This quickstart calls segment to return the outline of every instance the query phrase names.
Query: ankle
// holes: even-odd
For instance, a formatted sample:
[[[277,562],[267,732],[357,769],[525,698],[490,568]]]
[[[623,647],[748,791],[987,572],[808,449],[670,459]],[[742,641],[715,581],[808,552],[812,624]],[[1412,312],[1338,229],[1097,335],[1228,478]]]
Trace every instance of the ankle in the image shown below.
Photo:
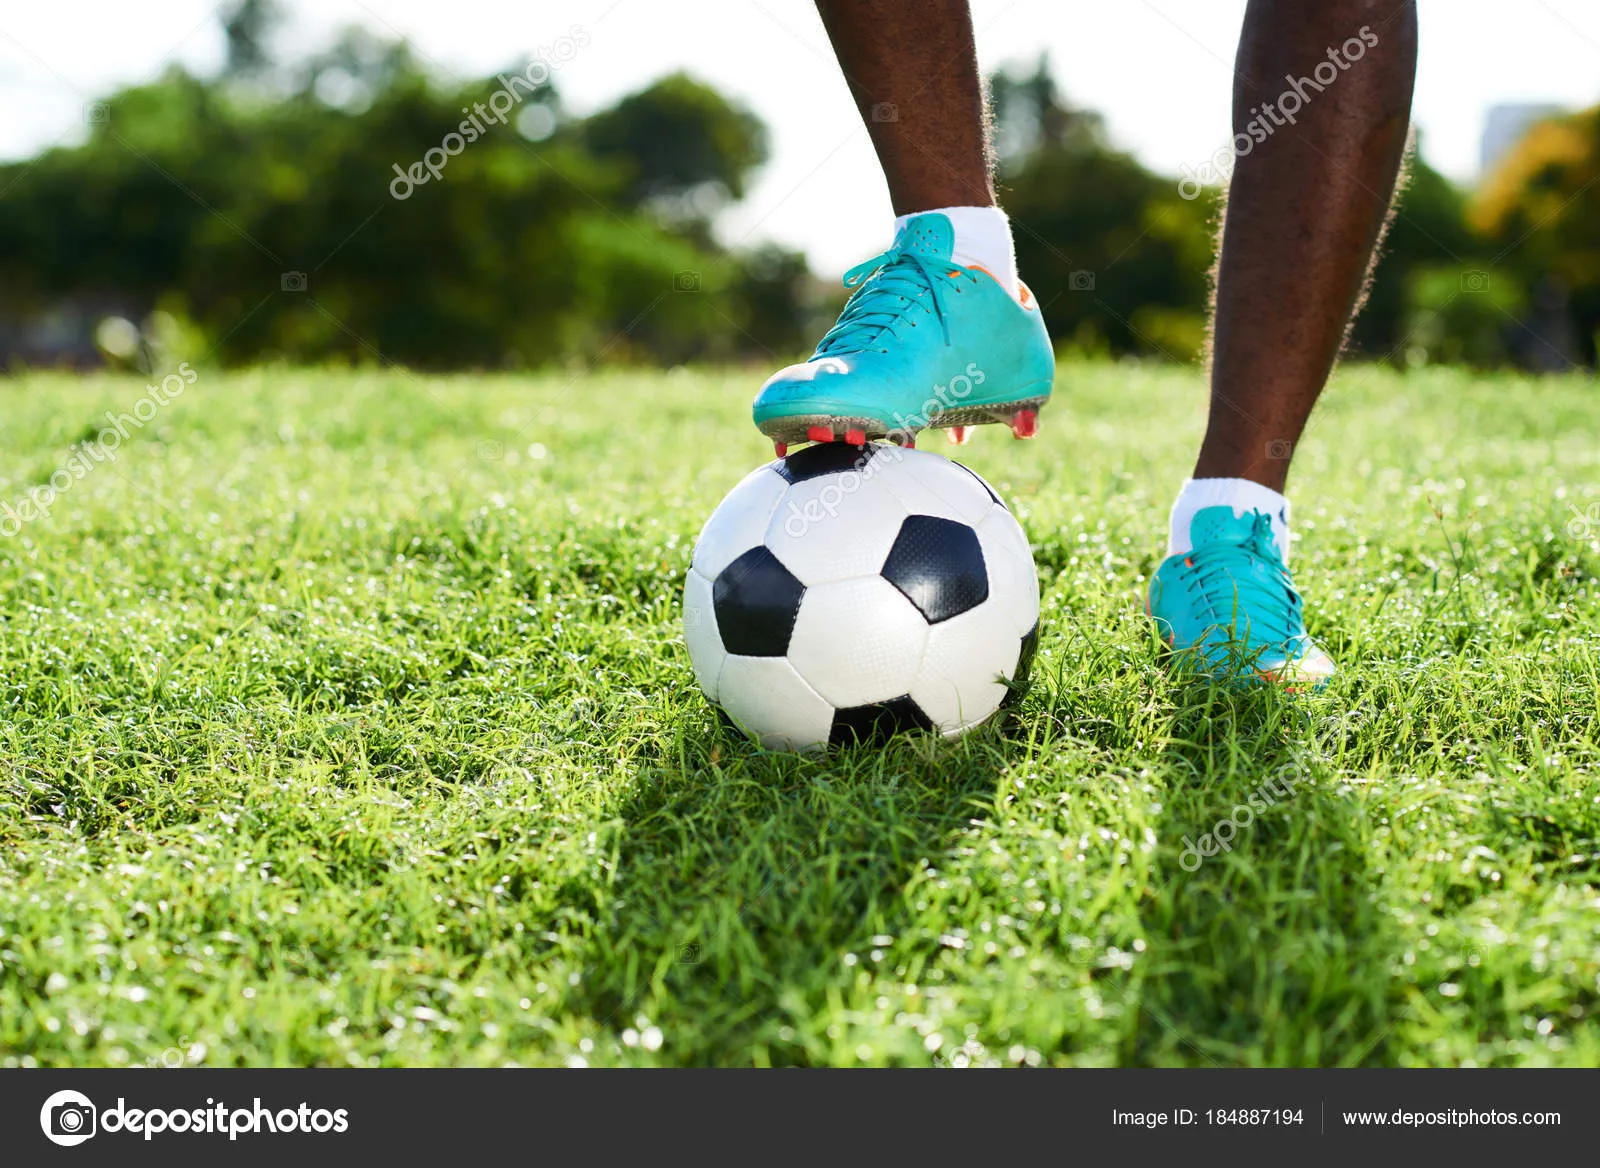
[[[1199,477],[1186,481],[1173,505],[1169,520],[1168,556],[1185,554],[1193,549],[1190,528],[1195,515],[1206,507],[1228,505],[1239,517],[1251,511],[1267,514],[1271,519],[1274,539],[1284,563],[1288,564],[1290,547],[1290,502],[1280,493],[1248,479]]]
[[[999,207],[990,206],[953,206],[932,208],[896,217],[894,228],[897,237],[908,221],[917,214],[936,213],[947,216],[953,229],[954,239],[952,260],[963,267],[977,267],[987,272],[1014,298],[1020,299],[1020,282],[1017,271],[1012,235],[1008,218]]]

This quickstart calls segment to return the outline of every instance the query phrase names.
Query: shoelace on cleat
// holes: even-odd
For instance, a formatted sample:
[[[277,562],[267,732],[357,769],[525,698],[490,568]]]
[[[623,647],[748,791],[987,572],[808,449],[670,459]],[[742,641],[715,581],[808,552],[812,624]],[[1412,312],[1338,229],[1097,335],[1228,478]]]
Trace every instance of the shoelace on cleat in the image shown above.
[[[1191,570],[1186,586],[1197,592],[1212,618],[1224,625],[1234,625],[1236,613],[1248,613],[1250,640],[1269,641],[1291,652],[1304,631],[1299,612],[1301,601],[1273,540],[1270,516],[1257,511],[1249,538],[1244,543],[1214,542],[1192,550],[1184,560]],[[1257,575],[1258,565],[1269,569],[1266,580]]]
[[[950,336],[941,286],[956,287],[960,278],[977,279],[968,271],[954,267],[951,261],[934,259],[896,245],[846,271],[842,285],[856,290],[833,328],[823,337],[816,350],[815,357],[865,351],[886,331],[891,331],[906,316],[913,305],[921,305],[926,292],[948,345]]]

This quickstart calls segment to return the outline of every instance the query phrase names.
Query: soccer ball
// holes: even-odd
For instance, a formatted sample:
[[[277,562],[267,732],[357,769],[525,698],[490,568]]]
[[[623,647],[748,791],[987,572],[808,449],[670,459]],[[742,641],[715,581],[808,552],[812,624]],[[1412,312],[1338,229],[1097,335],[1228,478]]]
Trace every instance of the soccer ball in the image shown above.
[[[707,697],[767,748],[799,750],[881,739],[898,730],[920,728],[956,736],[982,723],[1024,685],[1037,640],[1039,592],[1031,551],[1021,528],[990,486],[966,467],[935,454],[889,445],[816,444],[757,469],[736,486],[706,522],[694,550],[684,596],[685,636],[697,681]]]

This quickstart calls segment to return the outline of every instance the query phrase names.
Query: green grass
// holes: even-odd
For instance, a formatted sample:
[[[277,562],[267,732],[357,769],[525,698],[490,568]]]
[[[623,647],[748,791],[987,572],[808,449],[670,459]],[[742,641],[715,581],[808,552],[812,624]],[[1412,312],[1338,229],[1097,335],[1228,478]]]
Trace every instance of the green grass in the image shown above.
[[[412,378],[399,373],[210,372],[0,550],[0,1057],[5,1064],[809,1064],[1590,1064],[1600,1063],[1600,752],[1596,731],[1600,534],[1567,527],[1600,498],[1600,417],[1592,382],[1347,369],[1303,446],[1295,470],[1297,573],[1316,633],[1344,668],[1322,696],[1215,692],[1164,675],[1135,595],[1159,558],[1167,508],[1202,427],[1202,382],[1194,372],[1093,364],[1067,368],[1038,443],[980,432],[966,459],[1010,496],[1036,548],[1046,621],[1035,689],[1012,718],[953,744],[924,738],[813,759],[764,753],[721,728],[695,688],[679,633],[679,593],[699,522],[767,449],[746,421],[751,372]],[[144,389],[140,380],[38,375],[5,384],[0,498],[14,500]],[[1190,873],[1183,850],[1275,773],[1298,786]]]

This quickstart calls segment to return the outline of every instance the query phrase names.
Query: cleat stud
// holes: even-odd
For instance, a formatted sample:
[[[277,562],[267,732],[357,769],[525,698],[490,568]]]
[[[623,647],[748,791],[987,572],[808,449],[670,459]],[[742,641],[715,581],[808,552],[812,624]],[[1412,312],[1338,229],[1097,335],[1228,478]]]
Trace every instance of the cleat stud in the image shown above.
[[[947,429],[946,433],[950,442],[955,445],[964,445],[968,443],[971,436],[969,426],[954,426]]]
[[[815,425],[807,428],[807,440],[820,443],[834,442],[834,432],[829,426]]]
[[[867,441],[865,431],[861,429],[852,428],[846,430],[844,437],[844,441],[848,444],[860,447],[864,447]]]
[[[1019,439],[1030,439],[1036,437],[1038,429],[1038,415],[1035,409],[1024,409],[1016,412],[1011,419],[1011,426],[1014,436]]]
[[[774,441],[774,446],[775,456],[781,459],[787,456],[789,447],[787,443],[782,441]]]

